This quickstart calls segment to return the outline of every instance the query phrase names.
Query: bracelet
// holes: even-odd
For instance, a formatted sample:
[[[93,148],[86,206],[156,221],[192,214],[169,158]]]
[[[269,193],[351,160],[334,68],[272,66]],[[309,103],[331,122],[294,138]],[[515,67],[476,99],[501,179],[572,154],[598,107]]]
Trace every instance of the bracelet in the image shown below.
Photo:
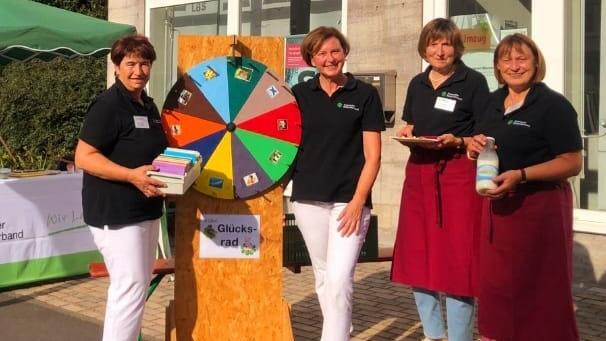
[[[520,169],[521,177],[520,183],[522,184],[527,182],[527,178],[525,168],[521,168],[523,169]]]
[[[458,138],[460,142],[460,144],[458,144],[456,148],[459,149],[461,149],[465,147],[465,142],[463,137],[458,137]]]

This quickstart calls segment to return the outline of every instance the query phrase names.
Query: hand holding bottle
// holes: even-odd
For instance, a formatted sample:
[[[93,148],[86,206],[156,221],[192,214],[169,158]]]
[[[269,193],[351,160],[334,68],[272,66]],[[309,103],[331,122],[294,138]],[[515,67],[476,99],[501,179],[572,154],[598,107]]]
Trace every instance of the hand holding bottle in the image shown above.
[[[495,181],[497,178],[499,171],[499,161],[495,149],[495,139],[491,137],[484,137],[484,145],[477,157],[476,182],[476,191],[481,195],[486,195],[491,190],[495,190],[499,187]]]
[[[493,180],[497,185],[497,188],[487,190],[482,194],[492,199],[499,199],[503,197],[509,193],[513,192],[522,179],[521,174],[519,170],[509,170],[495,177]]]
[[[478,156],[484,147],[486,143],[486,136],[482,134],[480,134],[472,137],[467,144],[466,148],[468,157],[473,160],[477,159]]]

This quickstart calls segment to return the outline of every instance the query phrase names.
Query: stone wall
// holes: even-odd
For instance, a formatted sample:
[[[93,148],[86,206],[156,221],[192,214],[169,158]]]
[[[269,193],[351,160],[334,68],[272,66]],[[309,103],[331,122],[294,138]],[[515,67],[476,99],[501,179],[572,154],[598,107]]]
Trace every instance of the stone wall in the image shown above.
[[[136,27],[137,32],[140,34],[144,34],[145,30],[145,0],[108,0],[108,21],[132,25]],[[108,66],[107,79],[108,87],[114,83],[114,77],[113,66],[108,57]]]
[[[409,154],[408,149],[390,139],[401,126],[401,113],[408,83],[412,77],[421,71],[421,59],[418,54],[416,46],[422,25],[422,0],[405,1],[385,0],[349,0],[348,5],[348,19],[347,35],[351,45],[351,51],[348,57],[348,71],[354,73],[359,72],[383,70],[396,70],[396,124],[394,128],[388,128],[382,139],[383,144],[381,169],[373,191],[374,212],[379,218],[379,244],[386,247],[393,245],[399,210],[401,192],[404,176],[404,166]]]
[[[108,0],[108,20],[114,22],[134,25],[139,33],[144,33],[145,15],[145,0]]]

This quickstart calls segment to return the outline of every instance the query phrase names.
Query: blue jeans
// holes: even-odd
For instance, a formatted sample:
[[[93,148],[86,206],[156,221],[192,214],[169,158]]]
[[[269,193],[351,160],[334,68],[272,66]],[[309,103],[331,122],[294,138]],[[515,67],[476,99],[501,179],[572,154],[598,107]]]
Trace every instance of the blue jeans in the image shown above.
[[[469,297],[446,295],[446,310],[448,333],[448,341],[471,341],[473,337],[474,299]],[[441,310],[440,293],[429,290],[417,288],[413,288],[413,292],[418,311],[423,327],[425,337],[432,339],[437,339],[446,338],[446,334]]]

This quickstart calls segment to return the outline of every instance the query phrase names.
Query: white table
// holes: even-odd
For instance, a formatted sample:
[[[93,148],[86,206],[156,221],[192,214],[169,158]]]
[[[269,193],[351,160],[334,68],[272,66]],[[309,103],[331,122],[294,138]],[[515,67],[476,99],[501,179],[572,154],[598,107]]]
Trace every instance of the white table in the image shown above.
[[[14,179],[0,180],[0,275],[0,288],[20,284],[55,278],[87,273],[90,261],[100,261],[101,258],[92,240],[92,236],[83,220],[81,199],[82,173],[63,173],[56,175]]]

